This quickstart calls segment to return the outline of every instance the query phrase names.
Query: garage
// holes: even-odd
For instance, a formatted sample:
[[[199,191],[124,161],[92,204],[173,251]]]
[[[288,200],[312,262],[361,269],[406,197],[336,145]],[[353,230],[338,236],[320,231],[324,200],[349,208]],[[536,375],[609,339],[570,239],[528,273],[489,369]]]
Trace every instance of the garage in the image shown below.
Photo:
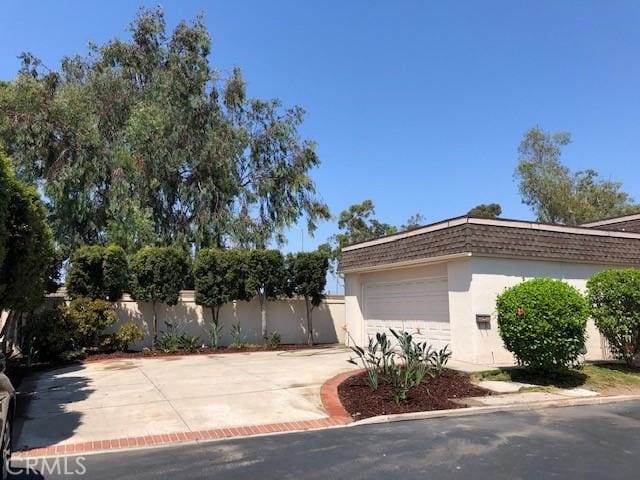
[[[515,359],[505,348],[499,333],[496,314],[496,298],[507,288],[528,279],[542,277],[561,279],[584,293],[589,278],[595,273],[607,268],[640,267],[640,215],[629,215],[577,227],[512,220],[492,219],[463,216],[343,247],[341,253],[339,270],[345,277],[345,324],[347,344],[366,346],[370,337],[389,328],[406,331],[437,348],[449,344],[454,360],[482,365],[511,364]],[[594,324],[590,322],[587,326],[586,358],[593,361],[608,358],[610,354]]]
[[[411,333],[417,340],[426,341],[435,348],[441,348],[450,343],[449,311],[448,296],[448,283],[446,275],[437,277],[382,282],[368,282],[364,284],[364,337],[367,338],[379,332],[389,333],[390,328]]]

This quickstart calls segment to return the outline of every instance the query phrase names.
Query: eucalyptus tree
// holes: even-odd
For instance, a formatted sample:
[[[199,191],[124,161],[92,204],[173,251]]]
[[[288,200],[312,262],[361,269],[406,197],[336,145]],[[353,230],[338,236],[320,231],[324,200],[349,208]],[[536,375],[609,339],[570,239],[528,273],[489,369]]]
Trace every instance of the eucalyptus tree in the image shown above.
[[[467,215],[472,216],[484,218],[494,219],[499,217],[502,212],[502,208],[499,204],[495,203],[489,204],[480,204],[474,207],[467,212]]]
[[[640,206],[634,203],[631,197],[622,190],[622,183],[609,180],[600,180],[596,171],[591,169],[573,172],[565,165],[560,160],[563,149],[571,143],[571,135],[567,132],[547,132],[537,126],[526,131],[518,148],[519,160],[515,173],[523,203],[531,207],[539,221],[574,225],[602,218],[630,213],[640,210]]]
[[[281,238],[282,230],[305,217],[310,230],[329,213],[318,197],[309,172],[320,163],[312,141],[300,138],[299,129],[305,113],[301,107],[284,107],[280,101],[249,98],[239,68],[223,79],[210,63],[211,39],[201,16],[190,23],[182,21],[169,33],[161,9],[142,9],[129,29],[130,39],[113,39],[101,45],[91,43],[89,56],[75,55],[63,58],[59,69],[48,69],[32,54],[23,54],[23,66],[14,80],[0,83],[0,138],[16,161],[19,177],[41,184],[50,208],[50,218],[59,244],[69,246],[113,242],[132,252],[146,244],[192,247],[221,246],[231,243],[243,246],[262,246]]]

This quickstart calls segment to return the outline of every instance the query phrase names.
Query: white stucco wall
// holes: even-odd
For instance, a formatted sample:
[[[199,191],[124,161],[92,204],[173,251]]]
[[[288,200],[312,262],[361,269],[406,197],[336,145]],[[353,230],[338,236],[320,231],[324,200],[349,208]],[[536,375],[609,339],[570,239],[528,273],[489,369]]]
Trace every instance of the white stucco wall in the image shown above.
[[[185,290],[180,293],[180,299],[176,306],[170,306],[160,303],[156,306],[159,333],[166,330],[165,321],[173,324],[180,333],[199,337],[202,343],[210,344],[210,335],[208,327],[212,317],[210,309],[195,304],[194,291]],[[307,342],[307,324],[305,303],[303,299],[292,298],[271,301],[267,302],[267,320],[268,332],[278,332],[281,336],[281,342],[288,344],[303,344]],[[223,327],[221,345],[229,345],[232,340],[230,333],[232,324],[240,324],[244,342],[255,344],[262,344],[260,307],[257,299],[249,302],[234,302],[224,305],[220,311],[220,323]],[[315,343],[323,344],[344,343],[346,334],[345,317],[345,302],[343,296],[328,296],[312,313],[312,325]],[[151,346],[152,336],[152,303],[133,301],[129,295],[125,295],[121,300],[115,303],[118,320],[107,332],[116,331],[123,323],[132,322],[138,324],[146,334],[145,339],[131,348],[138,349]],[[58,303],[65,300],[65,291],[48,296],[49,303]]]
[[[529,260],[473,257],[468,260],[471,277],[468,301],[471,306],[471,319],[474,328],[466,329],[467,339],[462,341],[473,348],[458,350],[458,358],[476,363],[495,363],[500,364],[513,362],[513,356],[504,348],[498,332],[495,307],[496,297],[507,288],[528,279],[546,277],[564,280],[582,292],[586,292],[586,282],[594,273],[610,267],[598,265]],[[589,321],[587,331],[587,360],[596,360],[605,358],[600,335],[592,321]],[[491,322],[487,329],[475,324],[475,314],[491,314]]]
[[[451,347],[454,359],[481,364],[514,364],[514,358],[504,347],[498,332],[495,305],[497,296],[507,288],[528,279],[540,277],[547,277],[564,280],[582,292],[586,291],[586,282],[595,273],[611,266],[532,260],[468,257],[425,266],[390,269],[367,273],[349,273],[345,275],[345,309],[347,333],[347,344],[355,343],[361,345],[366,343],[364,332],[364,308],[363,287],[368,282],[391,281],[442,275],[447,275],[449,292],[449,316],[451,332]],[[587,329],[587,361],[607,358],[608,354],[604,349],[600,334],[590,319]],[[490,325],[479,325],[476,321],[476,314],[491,315]]]

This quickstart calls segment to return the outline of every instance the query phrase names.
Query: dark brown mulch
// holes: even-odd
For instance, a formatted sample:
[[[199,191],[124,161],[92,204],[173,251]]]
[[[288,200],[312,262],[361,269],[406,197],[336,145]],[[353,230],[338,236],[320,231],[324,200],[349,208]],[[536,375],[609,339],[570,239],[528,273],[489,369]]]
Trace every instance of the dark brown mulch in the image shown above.
[[[321,344],[310,346],[306,344],[283,344],[274,348],[257,345],[246,346],[242,348],[226,347],[220,347],[216,350],[209,347],[199,348],[191,352],[184,350],[180,350],[173,352],[166,352],[159,350],[130,351],[124,352],[120,351],[105,353],[106,352],[93,353],[87,352],[87,357],[81,361],[86,362],[108,360],[165,357],[196,355],[211,355],[220,354],[261,352],[270,351],[286,351],[306,349],[328,348],[332,344]]]
[[[445,370],[444,374],[438,379],[427,378],[422,384],[411,391],[407,403],[398,405],[394,402],[390,387],[382,382],[377,391],[372,391],[366,382],[366,373],[363,372],[347,379],[338,386],[338,392],[340,400],[347,411],[355,420],[381,415],[460,408],[466,405],[453,402],[449,399],[457,399],[474,396],[489,396],[491,392],[472,384],[468,376],[462,373],[450,370]]]

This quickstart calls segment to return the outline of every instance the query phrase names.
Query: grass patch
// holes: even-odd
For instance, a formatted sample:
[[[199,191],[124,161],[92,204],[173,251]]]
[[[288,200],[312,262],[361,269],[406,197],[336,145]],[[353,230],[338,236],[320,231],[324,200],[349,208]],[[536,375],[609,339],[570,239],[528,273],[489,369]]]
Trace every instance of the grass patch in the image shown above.
[[[605,395],[632,393],[640,393],[640,369],[621,364],[588,364],[576,369],[553,372],[545,374],[528,370],[523,368],[504,368],[493,371],[479,372],[472,374],[472,378],[479,380],[512,381],[531,384],[542,387],[571,388],[580,387],[600,392]]]

